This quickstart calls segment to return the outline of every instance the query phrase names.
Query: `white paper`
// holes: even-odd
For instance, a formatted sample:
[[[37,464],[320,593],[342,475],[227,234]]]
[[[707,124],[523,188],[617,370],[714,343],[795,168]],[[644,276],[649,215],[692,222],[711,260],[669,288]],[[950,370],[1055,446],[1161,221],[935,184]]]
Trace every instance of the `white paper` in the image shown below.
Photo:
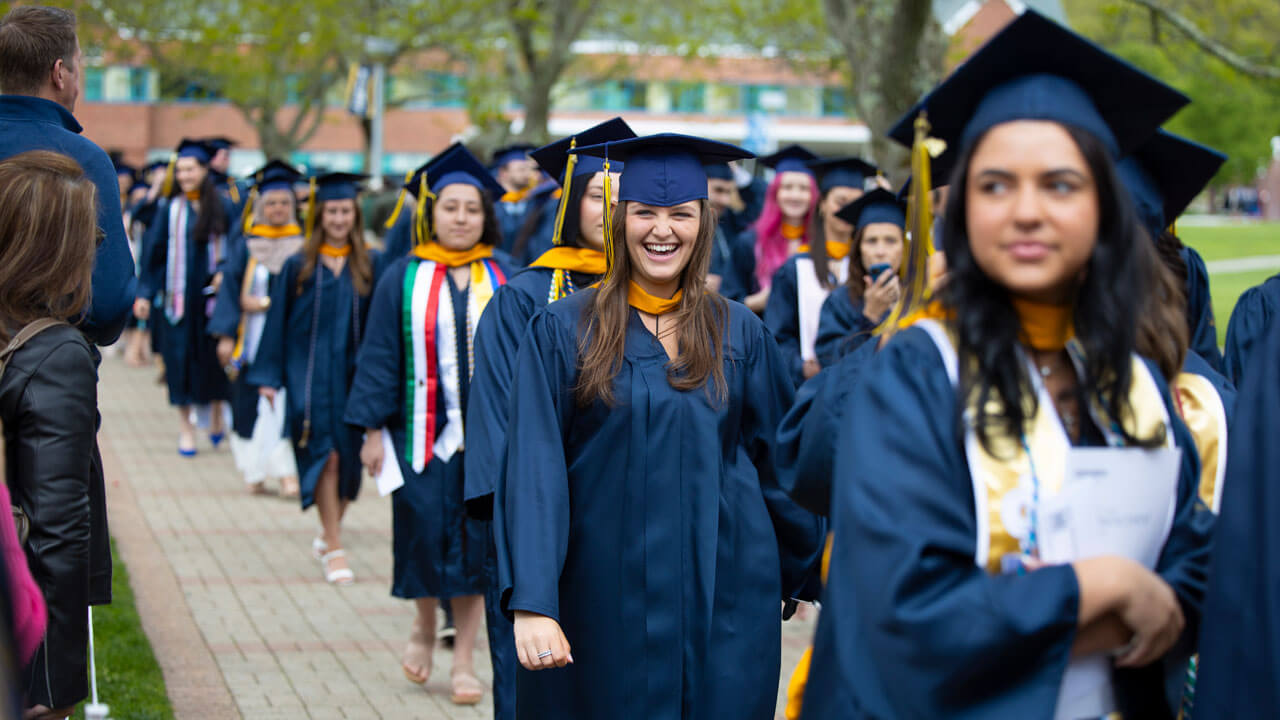
[[[376,486],[380,496],[386,496],[404,485],[404,481],[389,430],[384,427],[381,431],[383,450],[383,458],[380,470],[375,477]]]
[[[1170,531],[1176,505],[1181,453],[1179,449],[1101,448],[1073,448],[1068,452],[1063,485],[1059,493],[1042,501],[1039,511],[1040,560],[1057,564],[1100,555],[1121,555],[1153,569]],[[1104,653],[1072,661],[1063,675],[1055,716],[1059,720],[1104,716],[1115,710],[1116,702],[1110,676],[1110,661]]]

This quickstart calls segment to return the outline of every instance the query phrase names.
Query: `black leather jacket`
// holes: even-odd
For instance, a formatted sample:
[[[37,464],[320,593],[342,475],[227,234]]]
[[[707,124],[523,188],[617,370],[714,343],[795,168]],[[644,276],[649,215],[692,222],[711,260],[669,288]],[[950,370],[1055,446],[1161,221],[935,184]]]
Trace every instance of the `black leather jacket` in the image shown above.
[[[40,333],[14,354],[0,381],[0,415],[3,419],[7,452],[5,474],[14,503],[22,507],[30,519],[30,535],[25,549],[33,576],[44,594],[50,616],[44,642],[28,667],[24,680],[28,705],[41,704],[54,708],[71,705],[87,697],[87,608],[91,600],[91,575],[101,550],[92,546],[107,539],[94,537],[94,516],[101,518],[101,528],[105,533],[105,511],[96,446],[96,369],[92,351],[80,332],[68,326],[57,326]],[[106,554],[109,579],[109,546]]]

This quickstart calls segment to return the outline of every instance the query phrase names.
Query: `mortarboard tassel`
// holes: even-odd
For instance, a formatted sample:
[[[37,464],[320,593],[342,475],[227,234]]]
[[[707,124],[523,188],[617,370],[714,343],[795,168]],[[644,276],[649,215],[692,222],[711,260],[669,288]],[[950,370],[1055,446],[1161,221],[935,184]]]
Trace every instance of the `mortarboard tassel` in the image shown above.
[[[612,194],[610,164],[608,156],[608,144],[605,148],[605,156],[603,160],[604,219],[603,228],[603,237],[605,249],[606,265],[606,272],[600,283],[606,282],[612,275],[615,263],[614,256],[613,221]]]
[[[242,212],[241,223],[244,235],[248,235],[253,224],[253,214],[255,205],[259,194],[258,190],[255,186],[251,191]]]
[[[391,229],[395,224],[402,210],[405,200],[408,191],[406,187],[413,175],[413,170],[407,172],[398,195],[396,204],[391,214],[384,225],[384,229]]]
[[[305,238],[310,241],[316,223],[316,191],[317,185],[316,178],[312,177],[309,182],[309,186],[306,215]]]
[[[561,202],[559,203],[552,241],[554,246],[562,245],[564,241],[562,236],[567,203],[570,191],[571,180],[577,160],[577,155],[571,151],[576,147],[576,137],[570,140],[568,159],[562,184]]]
[[[431,220],[426,211],[426,203],[429,197],[434,203],[436,195],[429,190],[427,174],[425,170],[421,175],[414,214],[414,246],[422,245],[430,241],[432,234]]]
[[[171,154],[170,158],[167,165],[161,192],[161,196],[167,198],[171,194],[175,177],[175,172],[177,152]]]
[[[914,139],[911,151],[911,186],[907,206],[907,227],[909,234],[909,245],[902,272],[903,289],[899,299],[884,322],[877,329],[877,334],[897,327],[899,322],[929,302],[928,261],[933,252],[932,232],[933,216],[931,201],[931,157],[939,141],[928,136],[931,127],[925,113],[921,112],[914,123]]]

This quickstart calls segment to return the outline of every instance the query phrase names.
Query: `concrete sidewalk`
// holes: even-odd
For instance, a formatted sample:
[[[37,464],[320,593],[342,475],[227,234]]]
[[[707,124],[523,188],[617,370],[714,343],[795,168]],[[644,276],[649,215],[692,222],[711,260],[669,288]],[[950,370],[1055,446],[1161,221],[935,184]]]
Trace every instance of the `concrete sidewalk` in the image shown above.
[[[176,418],[152,370],[129,369],[119,358],[109,357],[102,364],[99,391],[103,419],[101,441],[106,469],[112,534],[131,574],[143,624],[158,657],[178,717],[205,720],[228,718],[438,718],[492,718],[491,697],[468,709],[449,703],[450,651],[437,647],[432,676],[425,690],[405,680],[398,660],[413,617],[409,603],[390,597],[390,504],[368,483],[346,517],[344,540],[357,583],[344,589],[327,585],[309,547],[318,525],[314,512],[300,513],[297,501],[247,495],[227,449],[213,451],[202,436],[196,459],[178,457]],[[813,632],[813,620],[784,623],[779,718],[787,677]],[[475,672],[486,685],[490,679],[486,640],[480,637]],[[112,706],[113,717],[129,718],[128,708]],[[110,685],[102,688],[104,702],[112,702]]]

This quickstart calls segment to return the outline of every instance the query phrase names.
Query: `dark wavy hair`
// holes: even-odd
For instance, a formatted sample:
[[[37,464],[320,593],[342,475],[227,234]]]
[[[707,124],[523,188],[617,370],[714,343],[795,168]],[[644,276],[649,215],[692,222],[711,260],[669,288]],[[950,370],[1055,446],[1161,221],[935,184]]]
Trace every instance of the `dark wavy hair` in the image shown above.
[[[573,178],[567,197],[562,195],[560,202],[566,203],[564,221],[562,229],[562,245],[570,247],[581,247],[579,227],[581,202],[590,183],[591,176]],[[559,204],[548,199],[540,204],[530,213],[523,223],[512,248],[512,256],[516,258],[523,257],[533,236],[541,227],[547,213],[558,213]]]
[[[1074,329],[1086,355],[1082,391],[1085,400],[1096,400],[1112,419],[1129,417],[1128,395],[1133,380],[1131,358],[1136,348],[1139,317],[1149,293],[1152,274],[1137,244],[1149,242],[1130,200],[1117,178],[1114,163],[1102,143],[1089,133],[1066,127],[1093,175],[1099,203],[1098,241],[1084,270],[1073,301]],[[1037,402],[1019,346],[1020,322],[1006,289],[984,273],[973,256],[967,232],[966,194],[968,170],[980,139],[971,144],[953,172],[943,229],[947,242],[949,280],[942,293],[942,302],[954,311],[960,361],[960,409],[975,407],[978,439],[989,453],[997,454],[996,436],[1019,437],[1037,410]],[[1119,423],[1125,442],[1144,447],[1157,446],[1164,438],[1135,438]],[[999,399],[1004,411],[998,416],[988,415],[987,402],[994,397]]]

